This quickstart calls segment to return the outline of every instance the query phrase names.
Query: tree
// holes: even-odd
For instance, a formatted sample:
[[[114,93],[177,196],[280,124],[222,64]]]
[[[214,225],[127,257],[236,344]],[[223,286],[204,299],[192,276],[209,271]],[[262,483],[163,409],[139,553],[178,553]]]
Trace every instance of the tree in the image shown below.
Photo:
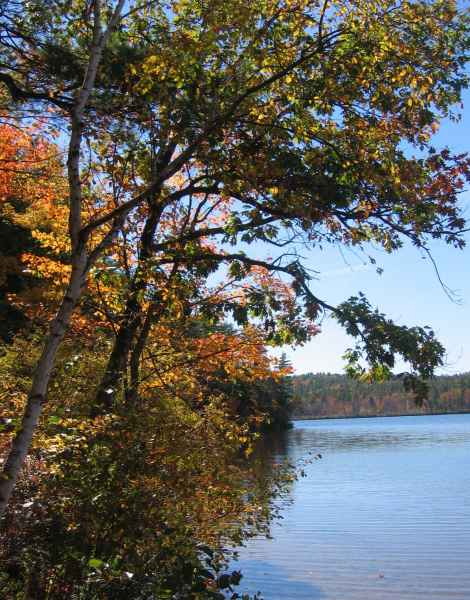
[[[67,208],[64,204],[60,205],[60,199],[64,192],[64,185],[62,169],[58,156],[58,148],[53,144],[48,143],[41,134],[40,128],[32,126],[22,130],[8,122],[2,123],[0,118],[0,335],[0,339],[8,341],[29,322],[32,316],[25,306],[32,303],[26,301],[26,296],[33,296],[39,283],[32,267],[32,259],[47,261],[48,249],[42,246],[38,238],[50,236],[54,226],[54,220],[63,221],[67,214]]]
[[[317,328],[309,328],[324,310],[331,311],[360,342],[349,356],[352,372],[366,376],[358,365],[363,356],[370,362],[372,376],[388,377],[398,353],[411,367],[410,385],[423,394],[417,378],[430,376],[442,360],[443,349],[430,330],[397,327],[359,296],[335,308],[315,295],[309,286],[310,275],[295,251],[296,240],[314,247],[327,243],[362,245],[374,240],[390,252],[398,249],[405,239],[426,250],[428,238],[437,238],[461,248],[464,222],[456,199],[469,174],[467,158],[432,148],[431,137],[441,118],[449,114],[467,80],[464,70],[468,48],[468,19],[451,0],[420,2],[373,0],[347,2],[306,0],[249,4],[237,0],[212,2],[209,9],[197,2],[131,3],[95,0],[89,3],[4,2],[0,6],[2,64],[0,77],[20,118],[33,109],[44,115],[48,109],[58,125],[69,127],[68,161],[70,262],[71,272],[68,287],[44,345],[20,429],[13,442],[0,485],[0,506],[4,510],[25,457],[44,402],[56,354],[95,262],[126,238],[130,222],[139,217],[140,242],[133,246],[139,261],[127,293],[125,314],[117,330],[114,355],[121,355],[109,371],[120,380],[137,336],[145,330],[140,299],[152,289],[147,283],[149,268],[177,265],[186,272],[202,264],[209,273],[226,264],[234,280],[242,283],[255,267],[291,283],[292,295],[281,297],[260,285],[248,295],[248,308],[232,302],[228,308],[242,324],[250,317],[260,321],[273,342],[305,341]],[[290,252],[265,260],[233,247],[240,243],[293,248]],[[224,205],[226,213],[224,224],[210,224],[210,212]],[[402,151],[404,141],[421,152],[419,157]],[[186,227],[171,229],[174,215],[187,222]],[[223,245],[212,249],[207,241],[216,238]]]
[[[263,356],[258,355],[249,335],[244,344],[226,334],[186,339],[182,326],[174,341],[163,324],[153,332],[143,371],[144,379],[138,401],[116,407],[114,414],[91,416],[89,400],[94,396],[94,374],[105,366],[107,334],[96,334],[91,344],[79,332],[70,332],[61,348],[59,358],[60,369],[54,370],[48,402],[23,475],[21,476],[0,535],[0,581],[4,597],[22,596],[61,599],[66,594],[93,598],[170,597],[178,592],[186,598],[220,598],[215,593],[228,578],[222,578],[230,548],[256,532],[265,533],[272,515],[272,493],[286,484],[292,475],[274,467],[261,478],[243,458],[251,449],[250,419],[242,419],[231,411],[227,398],[210,390],[210,384],[220,371],[252,382]],[[27,391],[27,376],[40,349],[38,340],[17,338],[1,357],[0,400],[10,423],[15,420],[14,398]],[[19,349],[26,356],[21,364],[15,359]],[[158,362],[159,372],[150,370],[152,359]]]
[[[395,415],[416,413],[417,409],[411,393],[404,392],[402,384],[398,378],[383,382],[368,383],[352,380],[345,375],[319,373],[315,374],[310,373],[292,377],[293,392],[292,409],[293,415],[303,417],[348,415],[353,416],[366,415],[373,416],[382,414]],[[470,410],[470,406],[464,397],[470,383],[468,372],[460,375],[438,376],[430,382],[430,392],[425,403],[418,412],[426,413],[465,412]]]

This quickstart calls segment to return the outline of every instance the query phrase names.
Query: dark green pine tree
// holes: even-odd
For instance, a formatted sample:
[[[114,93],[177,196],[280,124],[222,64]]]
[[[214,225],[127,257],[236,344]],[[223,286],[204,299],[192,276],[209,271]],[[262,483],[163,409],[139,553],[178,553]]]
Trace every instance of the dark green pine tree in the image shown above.
[[[284,376],[277,380],[271,380],[265,384],[266,389],[265,396],[266,408],[270,418],[269,428],[281,430],[291,427],[290,419],[291,409],[291,404],[293,396],[292,378],[289,376]],[[283,370],[290,369],[291,364],[284,352],[279,360],[279,370]]]
[[[0,215],[0,342],[10,342],[14,335],[28,324],[28,320],[24,313],[9,302],[7,294],[23,292],[27,287],[33,287],[38,284],[37,279],[23,270],[21,255],[26,252],[39,253],[40,249],[37,243],[32,236],[31,231],[14,223],[5,210]],[[13,212],[19,213],[23,212],[25,207],[20,201],[10,198],[7,202]]]

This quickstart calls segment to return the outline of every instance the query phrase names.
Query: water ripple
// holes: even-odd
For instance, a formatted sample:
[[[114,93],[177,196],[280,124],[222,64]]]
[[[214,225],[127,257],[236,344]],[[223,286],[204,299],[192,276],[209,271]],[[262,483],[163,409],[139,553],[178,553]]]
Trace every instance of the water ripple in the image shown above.
[[[283,443],[274,449],[275,459],[285,458],[295,461],[321,452],[322,459],[313,461],[307,468],[307,477],[299,479],[292,489],[292,503],[283,507],[283,520],[273,527],[273,540],[253,539],[242,551],[238,567],[245,574],[241,591],[252,593],[260,589],[268,600],[470,600],[470,415],[435,416],[311,421],[299,421]]]

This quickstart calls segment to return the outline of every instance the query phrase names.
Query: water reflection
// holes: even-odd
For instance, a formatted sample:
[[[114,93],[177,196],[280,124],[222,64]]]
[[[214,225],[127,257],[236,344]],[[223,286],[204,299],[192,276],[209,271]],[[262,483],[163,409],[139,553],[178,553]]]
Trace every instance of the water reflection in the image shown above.
[[[271,438],[258,450],[264,461],[264,468],[284,459],[294,463],[321,452],[322,460],[313,460],[306,469],[308,477],[299,479],[290,492],[292,502],[283,504],[281,521],[272,530],[273,540],[254,539],[241,552],[240,567],[245,576],[241,590],[253,592],[260,588],[266,600],[293,600],[297,598],[331,600],[448,600],[468,600],[470,596],[470,414],[397,418],[296,422],[296,428],[284,435]]]
[[[464,434],[445,435],[432,438],[428,435],[422,435],[418,434],[406,436],[401,436],[395,433],[387,432],[373,433],[365,433],[338,435],[338,432],[334,430],[330,432],[310,432],[306,435],[304,431],[300,431],[291,442],[296,446],[300,447],[301,449],[345,451],[360,449],[372,449],[387,446],[413,446],[445,444],[456,444],[468,441],[468,435]]]
[[[252,592],[260,592],[263,599],[268,600],[277,594],[280,586],[288,586],[295,598],[301,600],[326,600],[327,597],[321,589],[321,588],[314,584],[316,583],[292,579],[289,571],[281,568],[275,563],[259,560],[250,561],[244,561],[244,568],[250,571],[250,580],[255,587],[250,588]],[[257,581],[259,585],[259,589],[255,589]]]
[[[292,435],[302,434],[302,429],[295,428],[290,430],[269,433],[264,435],[258,442],[254,450],[254,459],[260,459],[264,462],[268,462],[287,459],[289,453],[289,449],[292,443]]]

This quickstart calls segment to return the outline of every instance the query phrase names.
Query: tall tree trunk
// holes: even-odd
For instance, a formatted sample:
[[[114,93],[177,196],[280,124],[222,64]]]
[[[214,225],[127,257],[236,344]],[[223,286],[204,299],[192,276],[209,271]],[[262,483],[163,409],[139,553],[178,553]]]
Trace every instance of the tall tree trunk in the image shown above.
[[[140,377],[140,360],[149,336],[155,316],[158,321],[158,315],[155,311],[155,305],[153,304],[148,308],[146,316],[130,355],[130,378],[129,387],[126,391],[126,400],[131,403],[137,399],[138,395],[138,389]],[[160,315],[163,308],[163,304],[158,312]]]
[[[87,269],[87,254],[82,250],[73,267],[68,287],[56,316],[52,322],[41,356],[36,367],[32,383],[31,389],[21,423],[21,427],[12,441],[10,452],[4,466],[0,482],[0,515],[5,511],[22,466],[25,460],[30,447],[34,431],[37,425],[46,398],[47,390],[57,350],[65,335],[74,309],[81,295],[85,281]]]
[[[125,379],[131,348],[135,337],[142,323],[142,307],[140,303],[137,299],[137,290],[127,302],[125,316],[120,326],[116,336],[111,354],[107,364],[105,372],[99,385],[96,397],[96,404],[93,408],[93,415],[99,414],[101,410],[111,410],[117,395],[121,387],[128,388]]]
[[[36,367],[29,396],[25,408],[20,429],[14,438],[0,478],[0,517],[5,512],[20,471],[30,448],[34,432],[47,396],[47,391],[57,351],[65,335],[73,312],[81,296],[91,264],[91,257],[87,256],[86,239],[80,239],[81,231],[82,192],[80,177],[80,150],[83,128],[83,115],[94,86],[99,64],[105,47],[120,18],[126,0],[119,0],[104,32],[102,28],[102,0],[93,0],[93,35],[87,67],[82,85],[76,96],[71,113],[71,123],[72,127],[67,161],[69,188],[69,233],[72,247],[71,256],[72,270],[68,287],[58,312],[51,324],[40,358]],[[106,235],[93,254],[95,261],[99,253],[113,238],[114,232]]]
[[[107,411],[111,409],[118,393],[123,385],[127,388],[125,378],[129,361],[129,357],[134,340],[144,321],[144,314],[142,297],[148,286],[148,278],[144,272],[148,266],[148,261],[152,254],[152,242],[163,211],[163,204],[153,203],[141,236],[141,247],[138,265],[131,281],[123,319],[119,327],[111,354],[107,364],[106,369],[98,388],[96,396],[96,404],[93,410],[93,414],[98,414],[103,410]]]
[[[153,324],[158,322],[164,313],[167,307],[167,303],[161,300],[157,306],[155,298],[149,307],[144,321],[132,350],[130,358],[130,385],[127,391],[127,399],[132,402],[137,398],[140,379],[140,362],[144,350]],[[175,261],[167,281],[167,286],[170,287],[173,280],[178,272],[179,266],[179,261]]]

